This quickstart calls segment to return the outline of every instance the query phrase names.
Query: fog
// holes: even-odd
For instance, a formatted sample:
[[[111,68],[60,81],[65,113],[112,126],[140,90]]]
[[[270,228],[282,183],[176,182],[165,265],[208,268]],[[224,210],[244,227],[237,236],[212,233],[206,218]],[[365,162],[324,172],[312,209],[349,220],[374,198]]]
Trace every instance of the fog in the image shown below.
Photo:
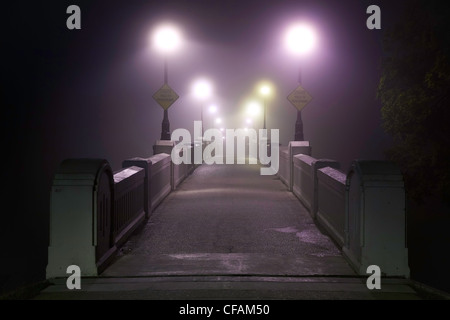
[[[294,128],[297,111],[286,98],[298,85],[298,70],[302,70],[302,85],[314,98],[302,112],[305,140],[310,141],[313,157],[340,161],[343,172],[347,171],[353,159],[383,159],[383,152],[390,142],[381,127],[380,103],[376,98],[376,90],[380,75],[381,41],[383,31],[366,29],[366,1],[282,1],[176,1],[78,2],[82,16],[82,30],[68,30],[65,23],[68,16],[65,11],[70,2],[12,5],[8,11],[2,78],[2,92],[4,120],[3,136],[8,155],[2,160],[7,191],[3,196],[9,205],[2,213],[4,223],[3,241],[7,246],[1,276],[8,281],[28,281],[44,277],[47,256],[50,188],[53,176],[62,159],[89,157],[108,159],[114,171],[119,169],[124,158],[152,156],[152,145],[160,138],[163,110],[151,96],[163,85],[163,56],[152,48],[149,35],[160,22],[171,21],[183,31],[183,46],[168,58],[169,84],[180,97],[169,109],[170,129],[183,128],[193,131],[193,120],[200,120],[200,107],[216,103],[226,128],[241,127],[243,102],[251,96],[260,99],[255,93],[255,85],[264,78],[274,84],[274,94],[267,102],[267,128],[280,130],[280,141],[284,146],[294,139]],[[318,43],[313,53],[300,58],[288,53],[283,44],[283,33],[288,25],[298,20],[307,21],[317,30]],[[192,95],[192,82],[200,76],[209,78],[214,88],[213,99],[202,103]],[[262,117],[254,121],[255,128],[262,128]],[[391,15],[386,4],[383,8],[383,17]],[[206,112],[206,121],[213,121]]]

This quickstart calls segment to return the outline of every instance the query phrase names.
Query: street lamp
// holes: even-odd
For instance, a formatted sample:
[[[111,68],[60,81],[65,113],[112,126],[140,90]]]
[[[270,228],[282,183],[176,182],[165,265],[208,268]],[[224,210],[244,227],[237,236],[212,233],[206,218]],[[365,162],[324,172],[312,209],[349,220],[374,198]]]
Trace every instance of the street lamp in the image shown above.
[[[260,111],[261,111],[261,107],[259,103],[255,101],[252,101],[248,103],[247,108],[247,114],[251,116],[255,116],[259,115]]]
[[[295,25],[288,29],[285,38],[285,42],[286,46],[290,51],[298,56],[302,56],[311,52],[315,48],[316,44],[316,36],[314,30],[310,27],[301,23],[300,25]],[[297,109],[297,118],[295,126],[295,140],[300,141],[304,140],[303,129],[303,124],[302,120],[301,111]],[[300,66],[298,76],[298,83],[301,84],[302,80],[301,68]]]
[[[204,101],[205,100],[211,96],[212,92],[212,87],[211,83],[207,80],[205,79],[200,79],[195,82],[194,83],[193,88],[193,92],[195,96],[199,99]],[[204,131],[203,120],[203,103],[200,108],[201,112],[202,133],[202,138],[203,136]]]
[[[211,121],[210,128],[213,127],[213,123],[212,125],[213,119],[212,121],[212,116],[217,113],[218,109],[218,107],[214,104],[213,104],[209,106],[208,111],[209,109],[210,119]],[[205,126],[206,128],[206,125]]]
[[[217,107],[216,105],[210,105],[209,110],[210,113],[212,114],[216,113],[218,108]]]
[[[266,98],[270,95],[271,91],[271,88],[269,87],[270,86],[265,84],[261,86],[259,90],[263,97],[264,104],[264,108],[263,125],[263,129],[266,129],[266,112],[267,107]],[[262,131],[264,132],[264,135],[266,135],[266,131]]]
[[[173,53],[180,46],[181,42],[181,36],[179,32],[176,27],[169,25],[164,25],[155,30],[153,37],[153,42],[156,49],[164,55],[164,84],[167,85],[168,83],[168,54]],[[168,108],[164,108],[164,115],[162,123],[161,140],[170,140],[170,124],[168,116]]]

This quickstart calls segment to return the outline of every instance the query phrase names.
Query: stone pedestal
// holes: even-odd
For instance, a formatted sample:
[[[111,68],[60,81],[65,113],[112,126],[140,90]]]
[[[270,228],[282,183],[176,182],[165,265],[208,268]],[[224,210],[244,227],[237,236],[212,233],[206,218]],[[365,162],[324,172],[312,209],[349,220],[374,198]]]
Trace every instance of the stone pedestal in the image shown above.
[[[346,183],[346,219],[345,223],[346,237],[343,251],[345,256],[359,274],[366,275],[367,266],[376,265],[380,267],[382,274],[389,276],[398,276],[409,277],[410,273],[408,265],[408,251],[406,241],[406,223],[405,192],[402,174],[397,166],[391,162],[381,161],[365,161],[355,160],[347,176]]]
[[[172,150],[175,145],[175,142],[170,140],[157,140],[153,146],[153,153],[154,155],[162,153],[166,153],[170,155]]]

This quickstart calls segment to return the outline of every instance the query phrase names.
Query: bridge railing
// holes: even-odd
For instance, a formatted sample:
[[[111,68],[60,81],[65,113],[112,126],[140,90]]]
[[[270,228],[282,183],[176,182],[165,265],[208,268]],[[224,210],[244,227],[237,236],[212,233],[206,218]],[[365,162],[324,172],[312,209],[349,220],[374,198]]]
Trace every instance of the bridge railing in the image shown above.
[[[316,159],[311,156],[311,149],[307,141],[295,142],[289,142],[289,147],[284,150],[280,150],[280,168],[278,175],[280,179],[298,198],[310,213],[313,219],[325,229],[342,250],[344,255],[357,272],[365,275],[367,267],[372,264],[380,266],[382,272],[388,275],[409,277],[408,254],[406,243],[406,218],[405,195],[402,176],[398,168],[392,163],[385,161],[369,161],[355,160],[348,174],[338,171],[339,165],[336,161],[324,159]]]
[[[134,230],[145,218],[144,191],[144,181],[145,173],[144,169],[133,166],[128,168],[124,168],[114,174],[114,204],[112,222],[112,231],[114,244],[120,246]]]
[[[311,149],[308,141],[291,141],[287,147],[280,147],[280,156],[278,176],[279,176],[281,181],[288,187],[289,191],[292,191],[293,187],[294,164],[293,160],[295,155],[300,154],[311,155]]]
[[[62,162],[54,178],[51,194],[50,233],[50,242],[48,252],[47,278],[66,277],[67,266],[74,265],[80,266],[82,276],[95,276],[101,273],[112,260],[117,250],[128,238],[132,233],[155,209],[170,192],[176,189],[179,185],[194,169],[193,165],[186,164],[174,165],[169,154],[161,153],[148,158],[134,158],[126,160],[122,163],[123,168],[113,173],[108,162],[103,159],[69,159]]]
[[[310,156],[302,154],[294,155],[293,161],[294,165],[293,180],[293,192],[309,211],[312,217],[315,219],[318,207],[318,187],[317,170],[324,167],[328,167],[339,168],[339,163],[333,160],[323,159],[316,159]]]
[[[327,230],[329,234],[341,248],[344,244],[345,236],[345,217],[346,175],[342,172],[331,167],[325,167],[317,170],[317,193],[318,207],[315,215],[319,223]]]

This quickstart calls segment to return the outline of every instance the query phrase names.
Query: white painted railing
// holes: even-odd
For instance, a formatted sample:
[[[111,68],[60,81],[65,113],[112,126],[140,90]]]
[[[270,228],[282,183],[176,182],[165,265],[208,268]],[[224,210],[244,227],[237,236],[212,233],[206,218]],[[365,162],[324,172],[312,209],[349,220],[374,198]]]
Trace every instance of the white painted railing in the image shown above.
[[[346,175],[342,172],[336,169],[328,167],[317,170],[317,175],[318,185],[317,189],[318,193],[318,208],[316,214],[317,221],[327,230],[329,234],[341,248],[344,244],[345,234],[345,215]]]
[[[290,176],[289,169],[290,165],[289,158],[289,151],[287,147],[280,147],[280,156],[278,176],[283,183],[287,186],[288,186],[289,182],[289,174]]]
[[[114,206],[112,220],[112,226],[113,240],[115,245],[120,246],[134,230],[145,218],[144,183],[145,173],[144,169],[133,166],[128,168],[124,168],[114,174]]]
[[[280,161],[278,175],[281,181],[287,186],[289,191],[292,191],[293,187],[293,183],[294,167],[293,157],[298,154],[311,155],[311,148],[308,141],[290,141],[287,149],[282,147],[280,149]]]
[[[70,159],[63,161],[54,178],[51,195],[50,241],[47,270],[47,278],[66,277],[66,270],[68,266],[74,264],[80,267],[83,276],[95,276],[101,273],[111,261],[119,246],[123,244],[132,233],[151,213],[171,191],[176,189],[180,184],[194,169],[194,165],[181,164],[176,166],[172,163],[170,155],[166,153],[160,153],[148,158],[134,158],[126,160],[122,163],[123,168],[113,174],[108,161],[101,159]]]
[[[309,143],[303,142],[303,151],[297,142],[291,142],[289,148],[280,153],[280,180],[288,186],[310,212],[312,216],[329,234],[343,251],[344,256],[359,274],[366,274],[366,270],[369,265],[377,265],[385,275],[409,277],[408,252],[406,245],[406,228],[405,195],[402,176],[398,168],[392,163],[385,161],[354,161],[351,169],[347,175],[337,170],[340,164],[331,160],[316,159],[307,154]]]
[[[408,262],[408,252],[406,240],[406,203],[403,177],[398,167],[391,162],[383,161],[354,161],[346,179],[346,208],[345,221],[347,233],[343,250],[344,254],[358,273],[364,274],[370,265],[377,265],[385,275],[409,277],[410,273]]]
[[[171,161],[169,145],[160,145],[167,153],[160,153],[148,158],[135,158],[124,161],[122,170],[113,174],[107,161],[100,159],[74,159],[63,161],[53,181],[51,196],[49,261],[47,268],[47,278],[65,277],[67,265],[75,264],[81,267],[82,275],[94,276],[100,273],[114,255],[118,246],[125,241],[135,227],[156,208],[166,196],[180,184],[193,169],[193,165],[181,164],[175,167]],[[376,161],[355,161],[347,175],[333,168],[339,165],[333,160],[318,160],[310,156],[311,150],[308,141],[290,142],[287,149],[281,150],[279,177],[306,206],[318,223],[322,225],[343,250],[344,255],[359,274],[366,274],[365,268],[370,264],[379,265],[384,274],[409,277],[408,252],[406,247],[405,194],[401,172],[392,163]]]
[[[298,154],[293,157],[294,168],[293,177],[293,192],[305,206],[309,211],[312,217],[315,219],[318,208],[318,191],[317,170],[326,166],[337,168],[339,167],[339,163],[335,161],[326,159],[316,159],[310,156],[302,154]]]

